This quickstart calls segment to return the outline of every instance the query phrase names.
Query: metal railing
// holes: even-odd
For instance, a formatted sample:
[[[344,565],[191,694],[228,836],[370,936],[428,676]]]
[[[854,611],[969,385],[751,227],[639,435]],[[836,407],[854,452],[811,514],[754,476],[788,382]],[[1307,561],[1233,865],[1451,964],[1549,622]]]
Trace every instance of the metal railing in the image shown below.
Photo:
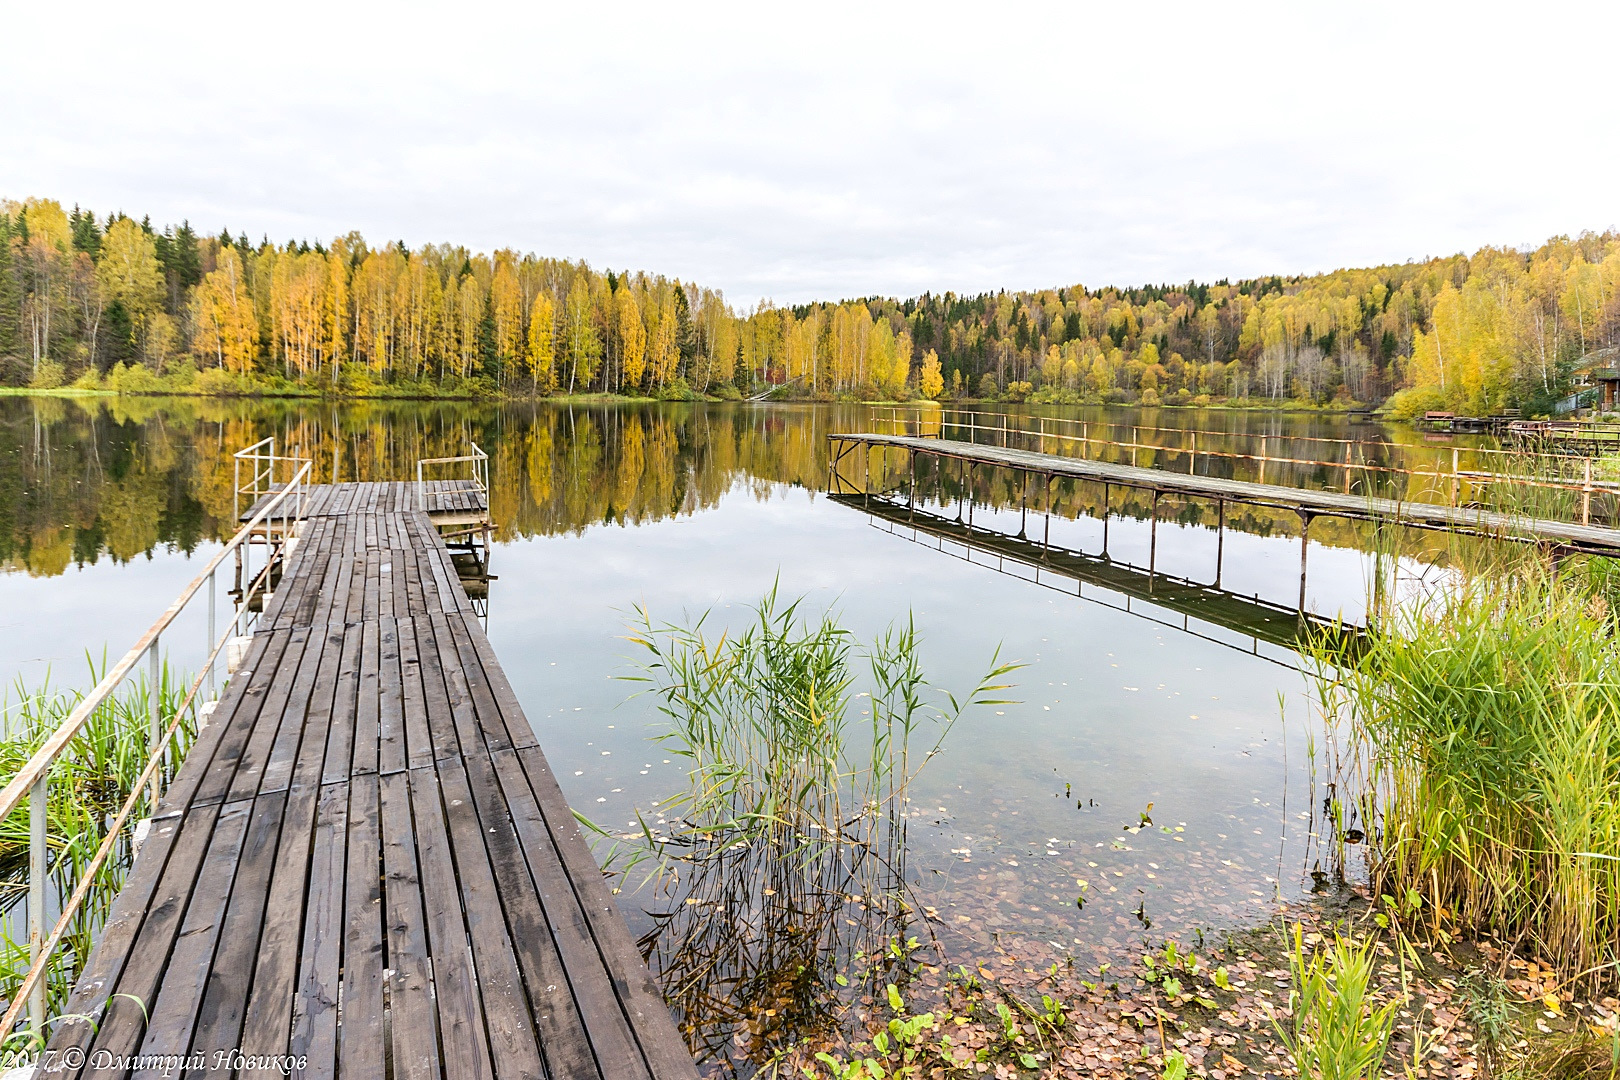
[[[921,437],[942,437],[949,428],[970,443],[998,439],[1006,447],[1014,436],[1030,439],[1043,451],[1048,440],[1079,445],[1080,458],[1090,458],[1092,447],[1130,451],[1131,465],[1136,465],[1138,451],[1187,455],[1187,472],[1195,473],[1200,455],[1207,461],[1217,458],[1253,463],[1259,467],[1259,482],[1265,483],[1266,465],[1342,469],[1344,491],[1350,492],[1353,477],[1377,474],[1431,479],[1449,486],[1449,503],[1457,505],[1464,485],[1511,484],[1580,494],[1580,524],[1590,524],[1592,495],[1620,491],[1620,484],[1593,477],[1592,458],[1527,450],[1522,451],[1477,447],[1450,447],[1450,468],[1412,468],[1372,462],[1356,452],[1367,447],[1359,440],[1312,436],[1170,428],[1113,421],[969,410],[908,410],[892,407],[873,410],[905,432]],[[1544,463],[1556,467],[1579,466],[1579,477],[1516,474],[1463,468],[1462,456],[1466,454],[1488,461]],[[1331,457],[1296,457],[1272,453],[1273,446],[1299,442],[1329,446]],[[1222,449],[1222,440],[1259,440],[1258,449]],[[1142,442],[1142,435],[1170,435],[1186,443]],[[1131,431],[1130,438],[1114,436],[1115,429]]]
[[[289,481],[305,462],[298,454],[296,446],[291,455],[279,455],[276,451],[276,437],[270,436],[233,453],[233,484],[235,495],[235,511],[238,519],[262,497],[276,491],[278,472],[284,477],[283,483]]]
[[[417,510],[428,511],[424,482],[424,467],[465,463],[471,463],[472,481],[476,489],[484,495],[487,507],[489,494],[488,454],[475,443],[469,442],[472,453],[460,456],[419,459],[416,464],[415,503]]]
[[[221,652],[244,630],[252,595],[270,588],[270,569],[278,556],[292,552],[307,503],[307,486],[313,463],[305,462],[204,566],[202,570],[23,765],[0,792],[0,821],[7,819],[27,798],[29,806],[28,914],[30,965],[0,1023],[0,1039],[9,1034],[27,1004],[33,1038],[41,1041],[45,1022],[46,973],[52,951],[58,946],[103,865],[115,849],[120,834],[145,793],[149,813],[155,813],[162,793],[162,773],[170,745],[206,683],[212,696],[218,688],[214,675]],[[107,703],[124,682],[146,659],[149,709],[148,760],[48,935],[45,931],[47,860],[47,810],[51,769],[97,710]],[[161,644],[167,631],[195,597],[207,591],[206,659],[165,729],[161,693]],[[241,574],[247,559],[237,612],[223,636],[216,636],[216,581],[219,568],[234,554]],[[267,546],[265,564],[256,576],[251,571],[250,544],[261,541]],[[270,454],[247,458],[255,462],[274,457],[272,444]]]

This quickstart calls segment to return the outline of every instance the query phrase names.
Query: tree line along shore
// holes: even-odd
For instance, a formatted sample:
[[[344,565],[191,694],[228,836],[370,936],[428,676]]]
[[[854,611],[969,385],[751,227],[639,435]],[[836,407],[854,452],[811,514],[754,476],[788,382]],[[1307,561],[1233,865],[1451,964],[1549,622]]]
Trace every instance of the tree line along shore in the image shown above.
[[[1126,288],[1074,286],[1028,291],[735,306],[718,290],[644,271],[596,270],[587,263],[500,249],[489,255],[452,245],[369,244],[357,231],[325,242],[258,240],[226,228],[210,233],[32,198],[0,202],[0,386],[146,393],[448,397],[611,395],[662,398],[771,396],[847,400],[968,399],[1080,404],[1332,406],[1385,402],[1396,417],[1437,408],[1482,415],[1514,407],[1533,414],[1553,410],[1585,368],[1611,363],[1620,333],[1620,233],[1556,237],[1533,250],[1507,248],[1321,274]]]

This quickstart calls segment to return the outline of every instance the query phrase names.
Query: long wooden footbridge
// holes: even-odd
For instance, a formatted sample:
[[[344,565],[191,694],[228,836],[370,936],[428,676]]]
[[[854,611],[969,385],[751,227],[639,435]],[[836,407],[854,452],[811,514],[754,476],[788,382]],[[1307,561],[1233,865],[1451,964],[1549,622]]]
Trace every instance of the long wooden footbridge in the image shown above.
[[[436,523],[488,519],[477,485],[345,484],[307,487],[300,525],[287,524],[274,586],[223,696],[151,816],[151,827],[47,1051],[52,1076],[294,1075],[330,1077],[561,1078],[694,1078],[693,1063],[472,608]],[[244,516],[264,521],[262,499]]]
[[[1293,511],[1301,520],[1302,554],[1312,518],[1327,516],[1374,521],[1387,524],[1479,535],[1543,545],[1559,550],[1620,557],[1620,529],[1512,514],[1469,506],[1410,501],[1262,483],[1163,470],[952,439],[871,432],[832,434],[831,488],[846,491],[845,460],[859,450],[898,450],[906,453],[914,485],[916,457],[927,456],[958,462],[963,469],[1002,468],[1044,480],[1069,479],[1101,484],[1107,487],[1133,488],[1151,493],[1155,501],[1166,495],[1207,499],[1222,505],[1231,502]],[[867,464],[859,481],[870,492],[871,468]]]

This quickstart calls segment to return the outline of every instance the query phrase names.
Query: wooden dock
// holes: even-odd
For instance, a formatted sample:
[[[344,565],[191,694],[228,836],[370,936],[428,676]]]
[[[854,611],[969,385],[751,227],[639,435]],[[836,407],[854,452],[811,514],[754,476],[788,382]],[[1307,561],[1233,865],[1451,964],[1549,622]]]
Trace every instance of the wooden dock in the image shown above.
[[[312,486],[306,516],[316,517],[342,513],[398,514],[421,510],[436,524],[449,525],[477,524],[486,519],[488,507],[485,496],[475,483],[465,480],[423,481],[420,492],[414,482],[347,483]],[[267,504],[279,488],[273,486],[238,515],[241,522],[248,522]]]
[[[1312,517],[1331,516],[1478,535],[1545,545],[1556,549],[1620,557],[1620,529],[1532,518],[1471,507],[1413,502],[1180,473],[954,440],[873,433],[834,433],[829,438],[835,446],[831,468],[835,488],[842,483],[841,465],[846,455],[856,448],[904,450],[914,458],[920,454],[959,461],[967,468],[982,466],[1005,468],[1048,479],[1065,478],[1139,489],[1154,493],[1270,507],[1294,511],[1306,530]]]
[[[695,1078],[696,1069],[462,588],[434,524],[411,500],[415,484],[353,484],[313,487],[310,512],[240,667],[164,798],[66,1013],[50,1042],[57,1076],[282,1075],[244,1065],[245,1060],[293,1059],[293,1076],[496,1078]],[[167,1070],[129,1058],[169,1054],[187,1060]],[[462,493],[449,513],[471,512]]]

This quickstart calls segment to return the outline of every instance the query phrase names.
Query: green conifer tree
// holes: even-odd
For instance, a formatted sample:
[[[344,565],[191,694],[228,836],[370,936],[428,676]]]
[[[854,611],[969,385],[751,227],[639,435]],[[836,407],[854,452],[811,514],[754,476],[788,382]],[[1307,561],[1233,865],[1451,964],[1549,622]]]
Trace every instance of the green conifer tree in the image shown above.
[[[69,221],[72,227],[73,245],[75,250],[84,252],[94,259],[99,259],[101,231],[93,213],[89,211],[81,212],[76,204]]]
[[[21,292],[15,273],[12,250],[13,227],[9,216],[0,211],[0,356],[11,355],[17,349],[20,336]]]
[[[173,242],[173,264],[182,291],[196,285],[201,279],[201,261],[195,233],[186,219],[175,231]]]

